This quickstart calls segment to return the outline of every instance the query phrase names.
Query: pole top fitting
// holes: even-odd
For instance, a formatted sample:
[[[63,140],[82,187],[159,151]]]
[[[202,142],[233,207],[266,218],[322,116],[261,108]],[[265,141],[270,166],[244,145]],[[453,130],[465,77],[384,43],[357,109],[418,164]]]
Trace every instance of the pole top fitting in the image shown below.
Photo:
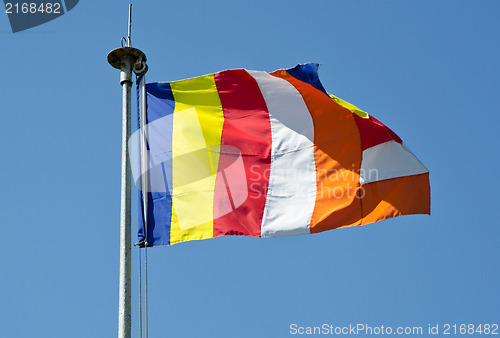
[[[114,49],[108,54],[107,59],[109,64],[113,67],[121,70],[125,67],[127,67],[127,63],[133,67],[136,73],[136,69],[141,70],[139,69],[147,68],[146,63],[147,59],[145,54],[141,50],[131,47],[120,47],[115,49]]]
[[[128,34],[126,38],[122,37],[121,44],[122,42],[122,47],[114,49],[108,54],[107,59],[111,66],[122,71],[120,84],[127,82],[132,83],[131,76],[132,71],[138,76],[145,74],[148,69],[146,62],[147,60],[146,56],[142,51],[131,46],[131,34],[132,12],[132,4],[129,4],[128,30]]]

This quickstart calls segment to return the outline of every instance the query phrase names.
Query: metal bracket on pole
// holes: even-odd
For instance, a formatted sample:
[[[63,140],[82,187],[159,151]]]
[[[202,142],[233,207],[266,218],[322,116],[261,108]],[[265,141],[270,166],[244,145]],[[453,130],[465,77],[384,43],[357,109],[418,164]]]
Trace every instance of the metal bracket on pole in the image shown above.
[[[120,70],[120,84],[123,88],[122,99],[122,143],[121,180],[121,203],[120,226],[120,267],[119,290],[119,317],[118,338],[131,338],[131,209],[131,172],[128,148],[128,142],[131,132],[131,100],[132,72],[142,71],[143,74],[147,69],[146,60],[146,55],[138,49],[131,47],[131,3],[129,7],[128,34],[126,40],[126,45],[113,50],[108,54],[107,59],[110,65],[115,68]]]
[[[146,74],[148,70],[148,67],[146,63],[146,59],[142,59],[142,57],[140,57],[136,62],[133,67],[133,70],[136,75],[139,76]]]

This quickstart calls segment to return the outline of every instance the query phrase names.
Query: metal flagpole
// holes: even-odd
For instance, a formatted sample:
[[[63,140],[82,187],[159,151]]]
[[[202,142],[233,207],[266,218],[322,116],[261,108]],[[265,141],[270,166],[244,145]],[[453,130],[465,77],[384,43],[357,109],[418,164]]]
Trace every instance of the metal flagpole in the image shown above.
[[[119,288],[119,317],[118,338],[131,338],[131,210],[131,171],[127,144],[131,133],[131,102],[132,70],[140,74],[146,70],[146,56],[142,51],[131,47],[131,3],[129,6],[128,35],[126,39],[122,38],[122,47],[114,49],[108,54],[107,59],[111,66],[120,70],[120,84],[123,90],[122,97],[122,150],[121,173],[121,203],[120,226],[120,265]]]

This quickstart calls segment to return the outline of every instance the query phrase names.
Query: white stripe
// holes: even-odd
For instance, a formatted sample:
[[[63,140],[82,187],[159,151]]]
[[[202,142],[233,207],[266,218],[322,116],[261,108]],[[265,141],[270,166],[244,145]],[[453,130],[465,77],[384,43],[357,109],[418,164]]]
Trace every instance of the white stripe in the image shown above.
[[[312,119],[300,93],[287,81],[270,75],[264,72],[249,71],[250,75],[254,77],[266,102],[270,117],[272,138],[271,164],[268,191],[261,229],[261,237],[271,237],[310,233],[309,227],[316,198],[316,172],[314,154],[314,128]]]
[[[427,168],[421,163],[405,145],[394,141],[389,141],[367,149],[363,151],[360,175],[360,183],[362,184],[400,177],[420,174],[428,172]]]

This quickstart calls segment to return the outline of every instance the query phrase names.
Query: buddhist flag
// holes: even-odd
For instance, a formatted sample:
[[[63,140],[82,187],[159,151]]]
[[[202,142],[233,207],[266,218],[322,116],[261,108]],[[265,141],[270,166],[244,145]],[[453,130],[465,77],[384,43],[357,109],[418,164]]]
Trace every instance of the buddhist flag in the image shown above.
[[[149,183],[147,187],[148,246],[160,246],[227,235],[241,235],[257,237],[270,237],[316,233],[337,228],[361,225],[401,215],[430,213],[430,191],[428,171],[393,131],[372,116],[352,105],[326,92],[318,79],[318,64],[302,64],[290,69],[270,73],[237,69],[174,82],[147,84],[147,138]],[[138,236],[140,242],[145,239],[144,219],[141,205]],[[140,190],[141,172],[134,160],[134,179]],[[140,130],[130,139],[138,139]]]

